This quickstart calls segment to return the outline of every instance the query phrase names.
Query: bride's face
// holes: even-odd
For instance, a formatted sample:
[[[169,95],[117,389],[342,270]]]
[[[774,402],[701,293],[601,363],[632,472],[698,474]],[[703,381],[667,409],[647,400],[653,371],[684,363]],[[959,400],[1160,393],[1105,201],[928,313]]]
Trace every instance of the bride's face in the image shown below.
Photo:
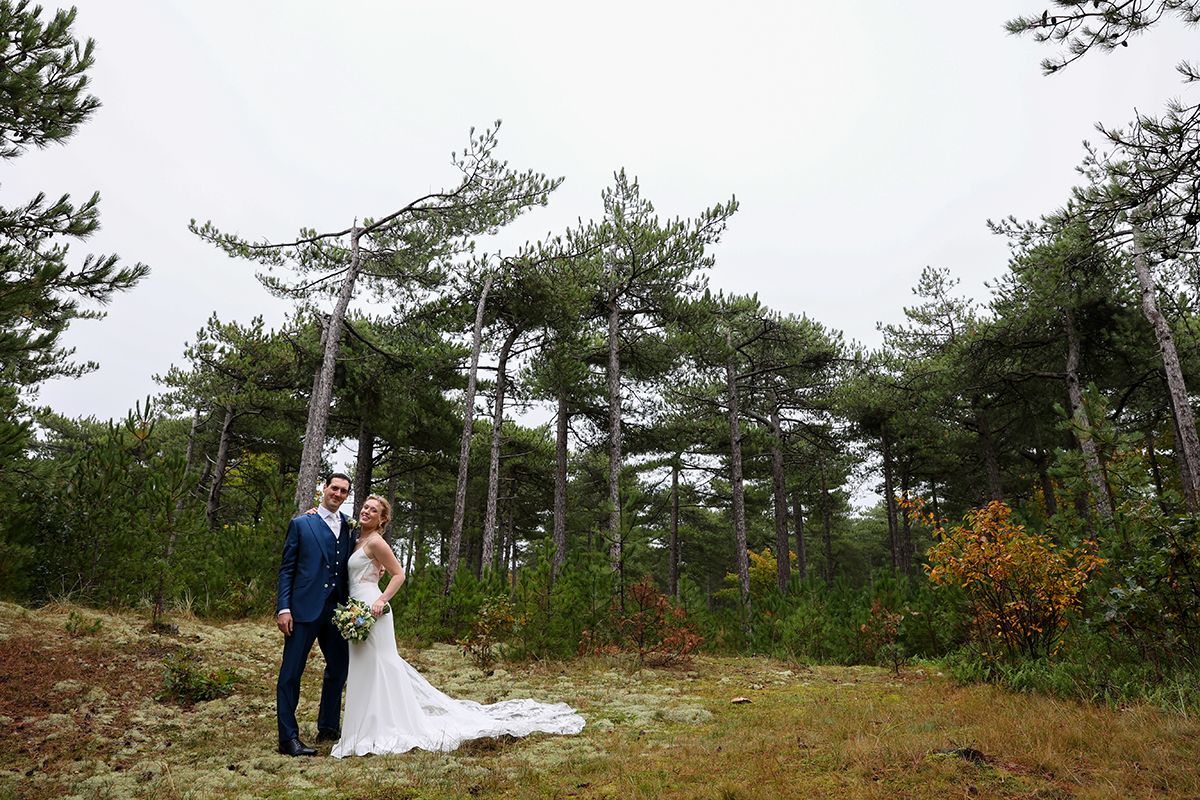
[[[359,515],[359,521],[363,529],[372,530],[380,526],[382,522],[381,508],[377,501],[373,500],[369,500],[364,503]]]

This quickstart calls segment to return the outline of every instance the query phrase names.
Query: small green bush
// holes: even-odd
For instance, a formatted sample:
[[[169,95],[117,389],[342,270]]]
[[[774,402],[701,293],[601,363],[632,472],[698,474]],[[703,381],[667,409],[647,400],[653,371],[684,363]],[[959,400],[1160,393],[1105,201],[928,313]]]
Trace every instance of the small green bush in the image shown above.
[[[496,648],[511,636],[516,622],[512,603],[507,596],[490,597],[482,604],[470,624],[470,629],[467,635],[457,641],[464,654],[482,669],[486,669],[494,663],[497,657]]]
[[[198,702],[211,700],[231,694],[234,690],[234,684],[241,679],[237,672],[227,668],[220,668],[213,670],[207,670],[202,666],[198,654],[191,648],[183,648],[165,656],[163,660],[164,668],[163,688],[158,695],[159,700],[172,700],[189,705]]]

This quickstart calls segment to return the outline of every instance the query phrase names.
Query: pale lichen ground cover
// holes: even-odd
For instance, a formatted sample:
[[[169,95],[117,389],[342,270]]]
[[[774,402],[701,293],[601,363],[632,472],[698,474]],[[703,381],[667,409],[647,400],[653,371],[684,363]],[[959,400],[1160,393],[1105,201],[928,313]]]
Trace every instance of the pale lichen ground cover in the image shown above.
[[[402,655],[447,693],[487,703],[520,696],[573,704],[588,724],[581,736],[480,740],[450,754],[417,752],[387,757],[290,759],[275,754],[274,683],[281,639],[268,619],[217,625],[181,616],[177,636],[149,633],[144,615],[55,606],[32,610],[0,603],[0,797],[172,798],[712,797],[963,797],[1052,798],[1190,797],[1200,795],[1194,764],[1200,754],[1200,727],[1194,721],[1139,708],[1120,711],[1010,694],[988,687],[956,687],[932,668],[908,667],[900,677],[875,668],[806,667],[767,659],[702,657],[683,669],[643,671],[620,659],[579,659],[568,662],[504,664],[488,673],[475,668],[452,645],[402,649]],[[209,666],[234,668],[241,677],[233,695],[187,707],[154,699],[162,684],[162,656],[182,646],[194,647]],[[312,735],[322,661],[314,654],[305,679],[300,723]]]

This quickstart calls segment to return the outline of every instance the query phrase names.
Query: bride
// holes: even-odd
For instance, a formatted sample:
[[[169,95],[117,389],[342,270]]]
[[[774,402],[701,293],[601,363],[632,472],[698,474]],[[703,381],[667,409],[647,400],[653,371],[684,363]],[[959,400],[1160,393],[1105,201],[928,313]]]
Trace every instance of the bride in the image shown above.
[[[450,751],[469,739],[506,735],[523,736],[533,732],[576,734],[584,728],[584,719],[565,703],[547,704],[525,699],[505,701],[489,705],[451,698],[434,687],[397,653],[393,622],[389,619],[372,626],[367,640],[350,644],[349,667],[342,735],[330,753],[338,758],[354,755],[402,753],[415,748],[433,751]],[[391,517],[390,504],[383,498],[372,494],[364,503],[359,516],[360,536],[348,564],[350,596],[367,604],[378,619],[405,579],[404,572],[391,548],[381,534]],[[385,589],[379,590],[379,582],[384,572],[390,576]]]

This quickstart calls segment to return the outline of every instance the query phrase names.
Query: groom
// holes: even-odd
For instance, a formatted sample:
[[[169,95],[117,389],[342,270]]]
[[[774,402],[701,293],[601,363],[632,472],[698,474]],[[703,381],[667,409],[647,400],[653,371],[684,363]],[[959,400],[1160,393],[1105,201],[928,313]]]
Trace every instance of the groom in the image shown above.
[[[283,655],[277,685],[277,706],[279,753],[291,756],[312,756],[317,752],[300,741],[296,713],[300,696],[301,678],[314,641],[318,644],[326,662],[317,722],[317,742],[336,741],[340,738],[341,699],[348,668],[348,646],[333,624],[334,607],[348,598],[347,561],[354,546],[355,532],[339,509],[350,492],[350,478],[342,473],[332,473],[326,479],[318,512],[293,518],[287,530],[278,581],[276,624],[285,637]]]

